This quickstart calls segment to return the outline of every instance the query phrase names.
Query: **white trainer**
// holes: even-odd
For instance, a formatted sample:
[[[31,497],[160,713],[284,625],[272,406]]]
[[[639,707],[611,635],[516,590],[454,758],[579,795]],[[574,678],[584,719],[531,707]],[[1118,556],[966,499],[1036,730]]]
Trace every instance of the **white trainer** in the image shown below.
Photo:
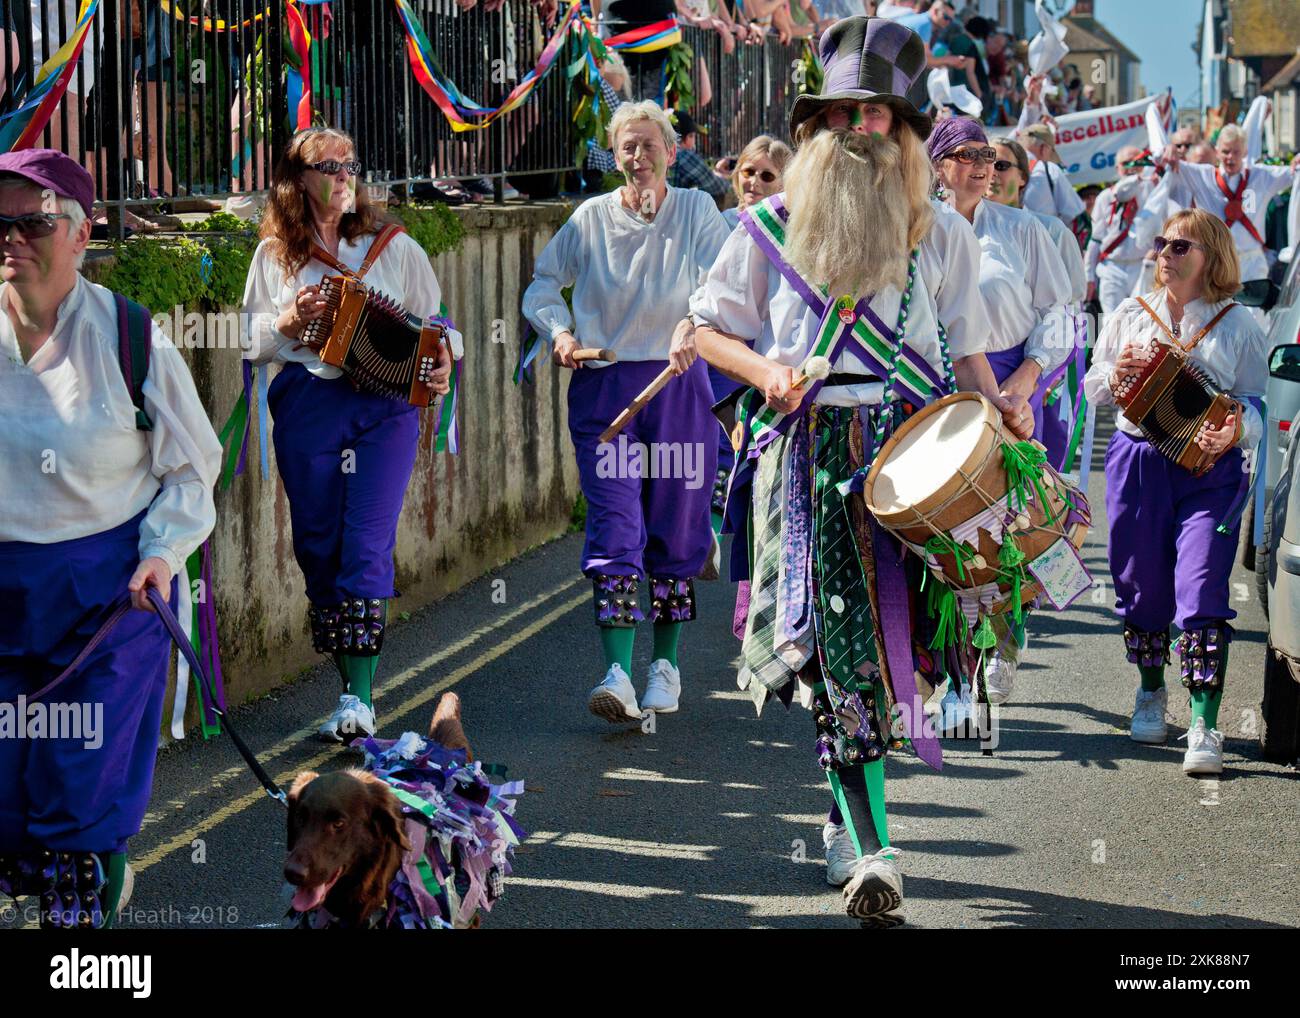
[[[887,846],[870,856],[865,856],[857,860],[850,878],[843,891],[843,898],[847,914],[861,920],[871,919],[893,911],[901,905],[903,899],[902,888],[902,875],[896,861],[901,851],[891,846]]]
[[[973,738],[977,737],[977,724],[974,705],[969,687],[963,686],[959,695],[952,682],[940,703],[940,733],[943,738],[952,739]]]
[[[346,703],[347,694],[343,694],[331,715],[321,724],[317,731],[317,737],[324,741],[335,742],[342,742],[338,729]]]
[[[829,822],[824,825],[822,833],[825,851],[827,883],[835,887],[843,887],[852,876],[858,857],[846,825],[837,825]]]
[[[1007,702],[1011,695],[1018,666],[1018,661],[995,652],[987,656],[985,663],[985,680],[989,704],[1001,704]]]
[[[1221,774],[1223,769],[1223,735],[1218,730],[1206,728],[1205,718],[1196,718],[1195,723],[1181,739],[1187,739],[1188,747],[1185,753],[1182,767],[1184,774]]]
[[[373,737],[376,727],[373,709],[352,694],[344,694],[340,699],[340,708],[335,712],[338,719],[336,732],[339,741],[350,743],[356,740]]]
[[[1165,743],[1167,736],[1167,726],[1165,718],[1167,699],[1167,689],[1163,686],[1157,690],[1149,691],[1138,689],[1131,724],[1130,735],[1133,740],[1139,743],[1161,745]]]
[[[659,713],[672,713],[678,711],[681,686],[680,672],[667,659],[659,659],[651,662],[647,686],[641,701],[641,710]]]
[[[641,720],[641,711],[637,704],[635,690],[630,679],[618,663],[613,663],[610,667],[601,683],[594,688],[589,695],[588,706],[591,713],[612,723],[617,724]]]

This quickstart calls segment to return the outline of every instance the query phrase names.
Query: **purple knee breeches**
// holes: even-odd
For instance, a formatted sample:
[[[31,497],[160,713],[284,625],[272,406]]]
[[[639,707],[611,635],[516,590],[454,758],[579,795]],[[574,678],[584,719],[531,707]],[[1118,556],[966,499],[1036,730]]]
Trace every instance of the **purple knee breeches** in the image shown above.
[[[598,436],[666,365],[666,361],[620,362],[601,369],[585,368],[574,372],[568,394],[570,432],[576,451],[582,489],[588,505],[582,570],[595,584],[598,625],[631,625],[640,619],[635,586],[643,575],[650,578],[651,620],[684,621],[694,617],[693,580],[704,565],[712,544],[710,504],[717,464],[719,427],[711,412],[712,394],[704,361],[673,380],[609,443],[601,444]]]
[[[127,840],[139,831],[148,804],[157,751],[171,641],[156,613],[129,610],[72,676],[36,704],[26,703],[24,731],[8,731],[0,740],[0,853],[19,853],[39,847],[66,852],[111,852],[124,850]],[[5,624],[0,627],[0,701],[12,705],[44,686],[70,664],[99,627],[105,608],[123,593],[138,563],[139,526],[143,513],[117,528],[84,538],[49,544],[0,542],[0,601],[6,608]],[[36,730],[33,710],[41,711],[49,726],[61,715],[60,731]],[[80,724],[80,733],[68,728],[73,712]],[[175,579],[169,596],[174,605]]]
[[[417,410],[405,402],[356,391],[346,379],[320,380],[298,364],[288,364],[269,387],[268,404],[274,419],[273,435],[277,464],[289,502],[295,556],[304,574],[308,599],[315,605],[336,607],[347,599],[380,600],[394,596],[394,555],[397,523],[416,456],[419,421]]]
[[[1184,632],[1179,641],[1184,684],[1194,689],[1219,689],[1235,614],[1229,604],[1229,580],[1235,556],[1239,527],[1234,525],[1228,534],[1218,533],[1217,527],[1238,495],[1243,478],[1242,454],[1235,449],[1226,454],[1205,477],[1197,478],[1144,441],[1116,431],[1108,447],[1105,464],[1107,511],[1110,527],[1108,552],[1118,614],[1123,618],[1129,661],[1151,667],[1168,661],[1168,628],[1172,622]]]

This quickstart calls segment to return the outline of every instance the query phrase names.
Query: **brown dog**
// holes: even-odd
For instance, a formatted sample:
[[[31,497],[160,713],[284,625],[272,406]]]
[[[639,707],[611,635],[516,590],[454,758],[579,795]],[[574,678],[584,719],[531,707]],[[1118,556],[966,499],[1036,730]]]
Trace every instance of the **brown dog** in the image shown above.
[[[284,869],[285,879],[296,888],[291,907],[302,914],[322,907],[344,926],[363,927],[384,905],[388,888],[408,847],[399,803],[387,784],[364,770],[350,769],[321,775],[309,771],[298,774],[288,793],[288,855]],[[430,738],[447,748],[464,750],[474,760],[461,723],[459,697],[448,691],[440,699],[430,726]]]

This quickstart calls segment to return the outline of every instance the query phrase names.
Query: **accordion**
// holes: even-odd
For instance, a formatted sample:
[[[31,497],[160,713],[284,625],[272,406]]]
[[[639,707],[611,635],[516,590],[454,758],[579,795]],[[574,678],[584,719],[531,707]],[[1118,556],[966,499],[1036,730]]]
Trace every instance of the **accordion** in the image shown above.
[[[360,281],[340,274],[323,278],[320,292],[327,302],[326,313],[306,325],[300,341],[320,355],[322,362],[340,368],[357,389],[408,402],[414,406],[428,407],[434,398],[430,384],[445,330],[410,313],[390,298],[369,289]]]
[[[1180,349],[1156,341],[1153,355],[1139,375],[1124,377],[1114,394],[1121,413],[1141,430],[1150,443],[1167,457],[1197,476],[1205,475],[1220,457],[1206,453],[1194,441],[1204,426],[1222,428],[1226,416],[1242,414],[1239,402],[1219,391],[1207,374],[1191,362]]]

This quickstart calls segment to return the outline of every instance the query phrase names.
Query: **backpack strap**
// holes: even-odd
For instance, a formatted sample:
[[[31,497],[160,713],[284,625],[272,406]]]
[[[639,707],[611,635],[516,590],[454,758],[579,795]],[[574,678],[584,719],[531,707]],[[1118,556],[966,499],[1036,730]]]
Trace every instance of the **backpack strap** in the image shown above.
[[[152,319],[148,309],[118,293],[113,293],[117,309],[119,365],[136,409],[136,426],[138,430],[152,431],[152,423],[144,409],[143,386],[148,374],[151,349]]]

